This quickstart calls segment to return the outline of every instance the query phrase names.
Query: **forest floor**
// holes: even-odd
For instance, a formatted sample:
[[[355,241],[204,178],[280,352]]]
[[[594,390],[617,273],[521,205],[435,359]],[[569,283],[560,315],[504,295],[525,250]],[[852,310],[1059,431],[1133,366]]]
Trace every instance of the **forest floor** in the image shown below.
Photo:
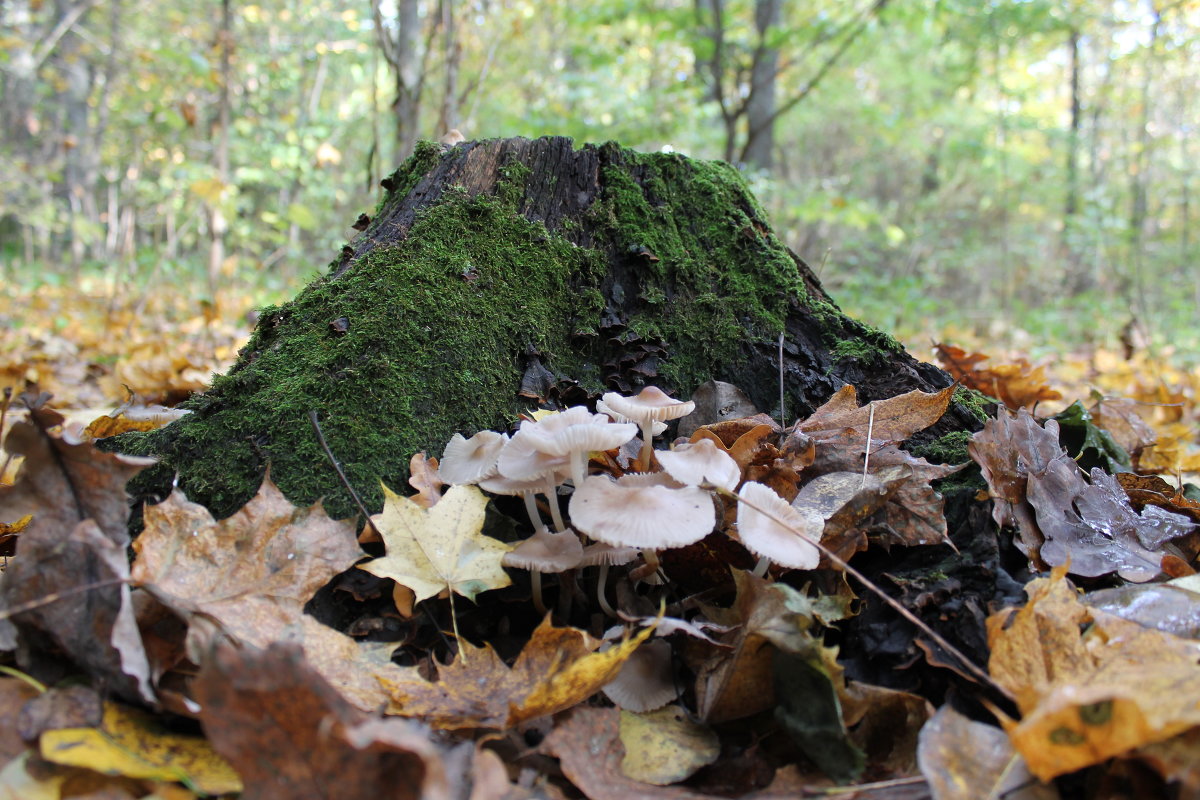
[[[126,558],[121,485],[137,465],[94,450],[103,425],[161,425],[171,407],[232,365],[255,320],[253,297],[232,295],[199,307],[189,294],[118,296],[96,286],[50,287],[0,301],[0,386],[5,392],[3,469],[0,473],[0,654],[0,766],[0,798],[11,797],[509,797],[1045,797],[1200,796],[1200,585],[1196,577],[1200,491],[1187,483],[1200,472],[1200,371],[1166,348],[1090,349],[1033,362],[964,335],[913,352],[1001,402],[999,417],[972,438],[970,481],[898,449],[899,443],[937,418],[950,396],[921,394],[858,408],[851,393],[784,430],[768,419],[705,425],[690,441],[709,440],[738,466],[737,480],[717,498],[717,530],[699,544],[664,552],[659,585],[649,564],[578,569],[583,591],[545,576],[553,617],[535,611],[529,571],[498,568],[518,525],[504,513],[470,522],[478,490],[443,486],[433,462],[414,457],[413,502],[395,497],[364,529],[291,504],[268,482],[245,510],[221,522],[176,495],[158,507]],[[824,522],[822,557],[805,570],[757,569],[741,544],[757,501],[730,491],[754,481]],[[451,536],[450,549],[497,560],[489,572],[468,559],[418,575],[395,561],[404,537]],[[615,477],[650,465],[627,446],[591,459],[590,473]],[[636,667],[642,686],[666,675],[662,702],[625,695],[614,686]],[[764,508],[778,535],[803,535],[786,511]],[[953,498],[963,527],[948,531],[936,487]],[[818,482],[837,497],[821,511],[812,497]],[[598,586],[618,608],[591,599]]]

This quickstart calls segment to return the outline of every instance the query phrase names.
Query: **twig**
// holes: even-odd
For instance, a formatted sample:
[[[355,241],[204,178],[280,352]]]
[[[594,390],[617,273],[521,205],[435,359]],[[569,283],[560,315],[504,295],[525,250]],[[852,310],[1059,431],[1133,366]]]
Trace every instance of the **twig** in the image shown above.
[[[46,595],[40,598],[16,605],[0,609],[0,620],[4,620],[19,614],[24,613],[78,594],[86,593],[95,589],[122,584],[131,584],[131,580],[127,578],[115,578],[74,587]]]
[[[349,482],[342,468],[330,448],[324,436],[318,420],[317,410],[310,410],[309,418],[319,443],[336,472],[343,486],[349,494],[363,516],[366,525],[382,538],[381,533],[372,521],[369,513],[362,501]]]
[[[787,427],[786,419],[785,406],[784,373],[784,333],[780,332],[778,339],[778,361],[779,381],[780,403],[780,424],[781,428]]]
[[[869,421],[868,429],[864,451],[864,465],[861,487],[865,486],[868,474],[869,460],[875,409],[875,403],[870,404]]]
[[[875,594],[901,616],[927,635],[948,653],[958,660],[965,669],[982,682],[991,686],[1007,699],[1015,703],[1015,696],[1008,690],[999,684],[982,668],[977,665],[948,641],[855,568],[820,542],[808,536],[792,525],[776,516],[770,509],[748,500],[727,489],[719,487],[715,490],[723,496],[744,504],[772,520],[814,546],[838,567],[854,577],[870,591]]]

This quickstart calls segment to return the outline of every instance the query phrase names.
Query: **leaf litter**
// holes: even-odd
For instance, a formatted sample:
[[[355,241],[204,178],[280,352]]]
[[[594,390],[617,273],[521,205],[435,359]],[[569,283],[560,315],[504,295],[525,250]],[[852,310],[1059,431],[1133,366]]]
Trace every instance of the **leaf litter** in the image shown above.
[[[1182,414],[1159,420],[1106,396],[1070,417],[1082,447],[1052,420],[1040,423],[1030,410],[1055,398],[1038,369],[1024,365],[971,378],[1021,412],[1002,412],[969,442],[981,479],[963,464],[935,464],[904,449],[909,437],[935,423],[955,396],[955,387],[858,405],[852,386],[787,430],[764,416],[703,421],[689,435],[730,456],[741,476],[820,521],[808,534],[824,554],[815,569],[788,569],[763,558],[751,574],[728,565],[754,562],[741,545],[733,492],[712,493],[713,529],[702,541],[676,550],[643,550],[631,563],[573,569],[550,582],[551,614],[533,613],[528,572],[500,562],[529,529],[507,501],[465,486],[445,486],[434,459],[412,456],[412,500],[386,490],[385,508],[371,519],[381,542],[313,507],[294,508],[269,481],[240,514],[219,522],[177,493],[146,511],[146,529],[133,543],[133,566],[126,557],[124,471],[137,466],[94,451],[89,438],[143,422],[112,413],[84,433],[41,404],[6,426],[10,458],[0,511],[8,535],[16,551],[0,581],[0,645],[16,652],[16,666],[42,681],[89,680],[111,698],[103,708],[158,724],[189,725],[244,785],[243,797],[367,797],[401,785],[409,796],[522,796],[580,792],[589,797],[785,797],[851,782],[858,796],[1055,796],[1066,774],[1103,774],[1112,755],[1137,760],[1153,781],[1198,790],[1196,720],[1196,666],[1200,587],[1187,582],[1196,562],[1194,494],[1150,476],[1106,470],[1166,468],[1190,463]],[[617,711],[599,694],[653,635],[669,657],[654,668],[678,701],[655,711]],[[218,791],[185,762],[190,745],[152,774],[100,755],[83,767],[147,794],[174,782],[178,791]],[[51,776],[36,789],[58,797],[53,766],[33,767],[30,752],[9,749],[0,789]],[[23,728],[24,741],[46,749],[102,729],[101,720],[78,723]],[[621,450],[593,454],[587,469],[619,479],[636,465],[637,440]],[[984,635],[984,606],[1031,576],[1025,605],[993,613]],[[947,528],[947,498],[970,503],[984,485],[991,505]],[[1026,563],[1005,568],[981,543],[1015,543]],[[868,666],[893,648],[915,655],[891,676]],[[598,607],[592,588],[599,584],[616,603],[615,619]],[[980,558],[982,567],[939,575],[937,566]],[[983,358],[947,350],[969,376]],[[558,498],[544,486],[536,516],[555,511]],[[850,556],[872,576],[849,589]],[[19,715],[36,700],[26,687],[12,697]],[[989,666],[985,681],[964,668],[963,657]],[[995,583],[976,601],[969,574]],[[151,745],[172,734],[150,726],[139,735]],[[1063,446],[1097,460],[1083,472]],[[87,502],[51,503],[82,486]],[[971,655],[949,656],[941,630]],[[934,614],[940,607],[960,628],[942,627]],[[475,602],[453,609],[455,593]],[[880,603],[880,585],[897,597]]]

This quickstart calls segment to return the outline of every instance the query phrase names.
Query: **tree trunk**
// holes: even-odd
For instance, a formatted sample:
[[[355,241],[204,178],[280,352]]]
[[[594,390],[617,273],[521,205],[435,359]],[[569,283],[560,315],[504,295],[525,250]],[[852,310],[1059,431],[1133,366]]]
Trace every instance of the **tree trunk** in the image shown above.
[[[332,450],[369,506],[380,507],[379,480],[403,487],[410,456],[421,450],[438,456],[452,433],[507,427],[532,406],[589,403],[607,389],[630,393],[649,383],[683,398],[709,378],[739,385],[761,409],[779,418],[779,334],[783,334],[784,391],[787,421],[805,416],[847,382],[856,385],[862,402],[916,389],[936,390],[952,383],[944,372],[910,358],[892,338],[840,313],[807,265],[777,239],[738,172],[727,164],[692,160],[677,154],[641,154],[612,144],[575,148],[569,138],[470,141],[449,149],[426,141],[384,184],[388,191],[378,214],[321,277],[287,305],[263,309],[257,330],[235,366],[206,393],[187,401],[192,414],[158,432],[120,436],[105,446],[162,458],[130,486],[143,497],[166,496],[175,471],[187,496],[227,516],[252,496],[269,463],[273,481],[296,503],[322,498],[334,517],[356,513],[310,428],[309,411],[316,411]],[[981,424],[976,413],[957,403],[922,442],[951,434],[948,444]]]

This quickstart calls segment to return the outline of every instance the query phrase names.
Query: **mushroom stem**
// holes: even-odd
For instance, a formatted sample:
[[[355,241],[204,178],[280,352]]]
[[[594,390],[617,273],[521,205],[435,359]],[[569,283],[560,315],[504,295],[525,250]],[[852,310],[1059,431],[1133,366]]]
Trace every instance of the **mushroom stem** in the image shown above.
[[[576,488],[580,487],[586,475],[586,463],[588,459],[586,453],[576,450],[572,450],[570,454],[570,466],[573,484]]]
[[[639,464],[644,471],[648,471],[652,468],[653,448],[653,421],[648,420],[640,424],[643,445],[638,458]]]
[[[547,608],[544,602],[542,590],[542,572],[536,569],[531,569],[530,572],[532,593],[532,597],[535,607],[540,615],[544,617],[547,613]]]
[[[770,563],[770,559],[763,555],[758,561],[752,572],[753,577],[762,578],[766,574]]]
[[[544,524],[541,519],[536,503],[534,493],[530,492],[525,492],[523,496],[524,503],[535,533],[544,529]]]
[[[546,496],[552,518],[556,532],[561,533],[567,529],[561,513],[557,495],[556,485],[551,477],[547,482],[546,488],[544,492]]]
[[[613,608],[608,604],[606,596],[606,585],[609,566],[607,562],[601,563],[597,579],[597,600],[603,612],[609,617],[615,617],[616,614]]]
[[[657,555],[657,551],[653,549],[644,549],[642,553],[645,564],[632,571],[629,577],[634,581],[648,580],[658,572],[661,564]]]

